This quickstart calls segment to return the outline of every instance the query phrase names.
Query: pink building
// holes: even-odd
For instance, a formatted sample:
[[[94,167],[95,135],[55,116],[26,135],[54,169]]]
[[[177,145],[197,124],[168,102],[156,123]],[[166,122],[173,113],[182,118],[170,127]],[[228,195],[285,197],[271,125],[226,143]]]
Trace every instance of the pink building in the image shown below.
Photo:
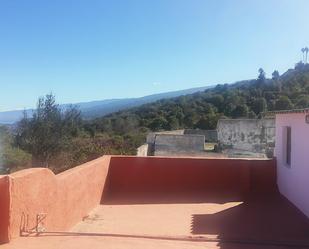
[[[303,109],[275,112],[276,118],[276,138],[275,155],[277,159],[277,180],[279,191],[303,212],[309,218],[309,108],[306,109]]]

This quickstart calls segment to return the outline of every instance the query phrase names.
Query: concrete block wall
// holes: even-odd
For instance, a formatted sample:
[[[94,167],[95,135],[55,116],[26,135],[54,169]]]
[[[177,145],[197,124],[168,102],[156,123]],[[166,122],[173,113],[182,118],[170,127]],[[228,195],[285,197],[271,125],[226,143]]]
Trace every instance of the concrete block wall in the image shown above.
[[[222,119],[218,121],[217,127],[218,135],[218,140],[221,147],[225,148],[229,148],[254,152],[261,153],[266,153],[268,149],[273,149],[275,141],[275,119]]]
[[[185,155],[189,154],[200,153],[204,151],[205,137],[201,135],[175,135],[159,134],[161,135],[156,135],[154,149],[154,155],[157,156],[181,155]]]
[[[149,144],[145,144],[141,145],[141,146],[137,148],[137,156],[148,156],[149,146]]]
[[[218,137],[217,130],[209,130],[191,129],[186,129],[185,131],[184,129],[184,134],[187,135],[201,135],[205,136],[205,140],[206,142],[215,143],[218,141]]]

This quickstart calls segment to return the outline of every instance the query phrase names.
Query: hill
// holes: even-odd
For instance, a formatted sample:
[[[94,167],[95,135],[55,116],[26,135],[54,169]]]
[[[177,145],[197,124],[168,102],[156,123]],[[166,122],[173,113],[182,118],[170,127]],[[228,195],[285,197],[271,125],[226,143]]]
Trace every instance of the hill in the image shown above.
[[[84,119],[90,119],[99,117],[131,107],[133,107],[156,101],[162,99],[166,98],[170,98],[202,91],[211,87],[210,85],[205,87],[201,87],[169,92],[157,94],[150,95],[138,98],[114,99],[101,100],[99,101],[84,102],[73,104],[77,106],[81,111]],[[23,110],[14,110],[12,111],[0,112],[0,124],[11,124],[16,122],[22,118],[23,114]],[[32,109],[26,109],[28,116],[32,116]],[[65,104],[60,106],[65,107],[71,104]]]
[[[297,108],[309,107],[309,65],[298,63],[295,68],[289,70],[280,76],[276,71],[272,74],[272,78],[266,78],[264,71],[260,69],[257,79],[240,81],[233,84],[218,85],[210,89],[176,97],[163,99],[136,107],[128,108],[96,119],[82,120],[76,112],[68,113],[61,108],[52,107],[48,104],[44,110],[40,108],[40,113],[45,110],[47,115],[40,115],[40,117],[24,119],[16,125],[12,132],[10,128],[5,129],[8,138],[4,144],[5,151],[3,161],[3,165],[12,170],[17,170],[32,162],[38,150],[43,152],[39,155],[50,155],[46,161],[47,165],[56,173],[82,163],[106,154],[127,154],[131,155],[136,153],[136,148],[145,142],[146,134],[150,131],[170,130],[187,128],[212,129],[216,128],[218,119],[226,117],[235,118],[257,118],[262,116],[264,111]],[[58,115],[50,115],[50,109],[57,110]],[[87,108],[95,108],[96,103],[90,103]],[[61,148],[55,154],[54,150],[60,146]],[[58,117],[67,122],[59,122]],[[115,100],[110,100],[110,105]]]
[[[126,134],[140,130],[150,130],[154,131],[179,129],[188,128],[211,129],[216,128],[217,120],[224,117],[237,118],[252,118],[261,117],[262,113],[266,111],[309,107],[309,64],[297,63],[294,69],[290,69],[281,76],[277,71],[273,72],[272,78],[267,79],[264,71],[260,69],[257,79],[240,81],[233,84],[218,85],[210,89],[200,92],[174,98],[160,100],[152,103],[114,113],[87,123],[85,126],[90,132],[105,132],[119,134]]]

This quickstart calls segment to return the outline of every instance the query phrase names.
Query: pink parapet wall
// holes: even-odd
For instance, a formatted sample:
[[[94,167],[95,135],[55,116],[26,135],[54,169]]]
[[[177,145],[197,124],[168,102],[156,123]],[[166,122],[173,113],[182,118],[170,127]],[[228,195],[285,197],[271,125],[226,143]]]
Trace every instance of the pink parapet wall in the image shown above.
[[[6,240],[19,236],[21,230],[31,230],[36,227],[38,215],[46,218],[42,221],[46,230],[51,231],[65,231],[69,229],[78,222],[100,203],[107,175],[110,159],[109,155],[95,160],[56,175],[48,169],[44,168],[33,168],[20,171],[8,176],[11,185],[10,190],[10,218],[8,236]]]
[[[3,243],[9,242],[9,222],[10,196],[10,187],[9,176],[0,176],[0,244]]]
[[[193,195],[199,193],[203,195],[216,195],[245,197],[249,192],[262,192],[266,193],[276,190],[276,172],[274,160],[228,159],[187,158],[149,157],[112,157],[110,165],[110,183],[109,185],[112,195],[121,194],[141,194],[145,193],[154,194],[171,194],[171,197],[174,193]]]
[[[155,195],[161,199],[166,193],[170,196],[188,194],[192,196],[199,193],[205,196],[218,195],[222,194],[232,198],[236,197],[243,198],[256,192],[266,194],[276,190],[275,161],[271,160],[223,159],[181,158],[149,157],[119,156],[104,156],[97,159],[66,171],[57,175],[45,168],[34,168],[23,170],[7,176],[0,177],[0,243],[4,243],[22,234],[33,231],[35,235],[36,228],[51,232],[68,231],[94,208],[109,197],[122,196],[129,198],[136,196],[143,197],[151,197]],[[38,228],[37,224],[37,218],[43,219]]]

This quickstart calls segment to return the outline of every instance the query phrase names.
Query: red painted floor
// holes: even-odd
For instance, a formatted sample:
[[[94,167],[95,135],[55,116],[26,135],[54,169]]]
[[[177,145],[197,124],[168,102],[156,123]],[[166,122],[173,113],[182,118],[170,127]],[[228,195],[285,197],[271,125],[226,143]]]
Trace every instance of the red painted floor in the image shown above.
[[[11,244],[1,245],[2,249],[17,248],[45,248],[49,249],[68,248],[104,248],[108,249],[143,248],[169,248],[173,249],[210,248],[232,249],[253,248],[309,248],[309,220],[284,198],[278,194],[265,197],[257,196],[242,201],[218,199],[206,200],[202,198],[179,199],[141,198],[125,198],[120,196],[107,200],[104,204],[97,207],[68,233],[48,233],[42,234],[37,237],[23,237],[12,240]]]

